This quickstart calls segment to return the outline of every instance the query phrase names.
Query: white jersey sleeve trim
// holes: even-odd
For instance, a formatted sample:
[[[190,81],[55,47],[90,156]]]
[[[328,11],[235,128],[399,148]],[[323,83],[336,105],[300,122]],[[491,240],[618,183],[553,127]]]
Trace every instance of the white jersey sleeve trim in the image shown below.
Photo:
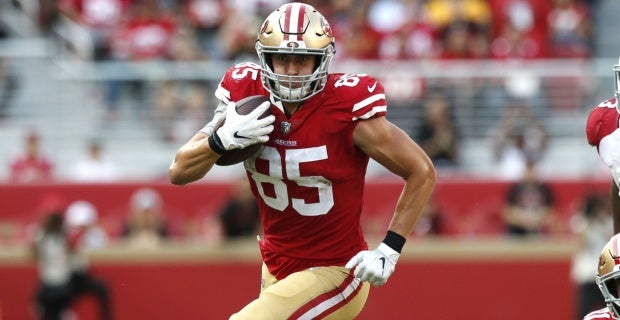
[[[374,107],[368,112],[359,117],[353,117],[352,120],[355,121],[361,119],[363,120],[368,119],[372,117],[378,113],[387,111],[387,106],[385,105],[381,106],[378,106]]]
[[[353,112],[355,112],[377,101],[381,100],[385,100],[385,94],[377,94],[369,97],[353,105]]]
[[[220,100],[227,103],[228,102],[230,102],[231,96],[230,91],[221,86],[221,83],[220,83],[217,88],[215,92],[215,96]]]

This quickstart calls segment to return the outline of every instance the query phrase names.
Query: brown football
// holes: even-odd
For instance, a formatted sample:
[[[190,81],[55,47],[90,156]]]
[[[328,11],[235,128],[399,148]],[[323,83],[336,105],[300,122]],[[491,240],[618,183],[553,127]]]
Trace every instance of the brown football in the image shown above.
[[[235,149],[224,152],[220,158],[216,162],[217,165],[224,166],[228,166],[242,162],[256,153],[263,145],[259,143],[260,144],[255,144],[242,149]],[[241,115],[246,115],[250,113],[262,103],[269,100],[268,96],[257,95],[247,97],[236,102],[236,112]],[[271,110],[269,107],[259,118],[263,118],[271,114]],[[215,131],[226,121],[224,120],[215,127]]]

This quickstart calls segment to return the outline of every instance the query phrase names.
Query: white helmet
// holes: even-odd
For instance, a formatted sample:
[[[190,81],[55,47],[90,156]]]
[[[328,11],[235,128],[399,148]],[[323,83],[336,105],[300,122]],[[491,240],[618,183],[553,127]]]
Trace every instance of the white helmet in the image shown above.
[[[329,64],[335,53],[334,37],[328,22],[316,9],[309,5],[301,3],[289,3],[283,5],[269,15],[263,23],[258,35],[256,47],[262,70],[261,79],[264,87],[273,95],[286,102],[300,102],[320,92],[324,87],[327,79]],[[317,61],[314,71],[311,75],[297,76],[282,75],[274,73],[271,58],[272,54],[291,54],[314,55],[320,57]]]
[[[603,295],[609,311],[613,313],[616,318],[620,317],[620,300],[618,291],[616,281],[620,281],[620,234],[615,234],[609,241],[602,250],[599,260],[598,269],[598,274],[596,277],[596,282]]]

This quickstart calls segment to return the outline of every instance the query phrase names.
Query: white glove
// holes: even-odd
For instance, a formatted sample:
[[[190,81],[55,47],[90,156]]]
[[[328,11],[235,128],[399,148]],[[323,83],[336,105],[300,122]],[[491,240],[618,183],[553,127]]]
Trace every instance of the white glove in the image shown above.
[[[225,123],[213,134],[217,137],[218,143],[221,143],[220,147],[225,150],[240,149],[254,144],[267,142],[269,138],[268,135],[272,132],[274,128],[272,124],[275,120],[275,116],[271,115],[261,119],[257,119],[270,107],[270,102],[266,101],[259,106],[247,115],[241,115],[236,112],[234,103],[230,102],[227,106],[226,112]]]
[[[395,266],[400,255],[397,251],[394,250],[384,243],[381,243],[375,250],[371,251],[366,250],[358,253],[346,263],[345,268],[351,269],[355,267],[354,274],[355,277],[363,281],[367,281],[375,286],[381,286],[386,283],[388,279],[395,270]]]

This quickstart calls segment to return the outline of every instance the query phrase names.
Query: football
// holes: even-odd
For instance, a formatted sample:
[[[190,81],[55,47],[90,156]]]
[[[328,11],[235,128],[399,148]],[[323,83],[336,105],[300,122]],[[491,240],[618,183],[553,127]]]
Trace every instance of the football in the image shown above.
[[[242,162],[257,152],[261,148],[262,144],[255,144],[242,149],[235,149],[224,152],[220,158],[216,162],[217,165],[222,166],[228,166]],[[239,115],[247,115],[264,102],[269,100],[268,96],[257,95],[247,97],[236,102],[236,110]],[[258,118],[260,119],[270,115],[272,110],[269,108]],[[224,120],[215,127],[215,131],[226,121]]]

